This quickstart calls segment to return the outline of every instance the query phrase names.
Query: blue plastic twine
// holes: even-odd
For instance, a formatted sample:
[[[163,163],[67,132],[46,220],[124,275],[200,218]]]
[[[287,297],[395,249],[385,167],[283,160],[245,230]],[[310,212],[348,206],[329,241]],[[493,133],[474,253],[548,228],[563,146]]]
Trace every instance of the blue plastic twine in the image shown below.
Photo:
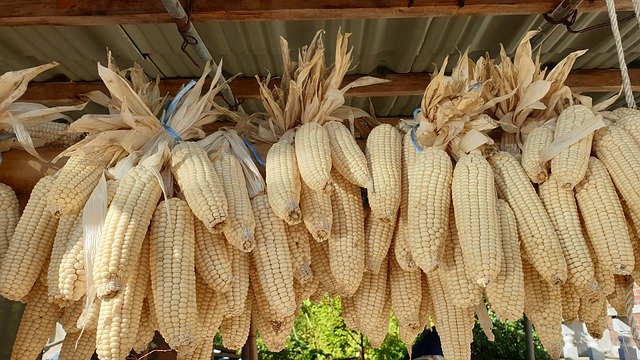
[[[179,142],[183,141],[177,131],[168,125],[168,121],[173,115],[179,103],[184,95],[195,86],[196,82],[191,80],[184,88],[180,90],[174,98],[169,102],[169,98],[165,103],[165,110],[159,120],[160,120],[161,124],[164,129],[175,141]]]
[[[267,166],[266,165],[265,161],[264,161],[259,153],[252,143],[245,138],[243,136],[242,139],[243,141],[247,147],[251,152],[257,163],[263,167]]]
[[[421,146],[416,138],[415,131],[419,126],[419,122],[413,126],[412,127],[410,133],[410,139],[417,153],[421,153],[423,151],[423,147]],[[413,116],[414,120],[418,120],[417,119],[418,114],[422,112],[421,108],[416,108],[413,112]]]

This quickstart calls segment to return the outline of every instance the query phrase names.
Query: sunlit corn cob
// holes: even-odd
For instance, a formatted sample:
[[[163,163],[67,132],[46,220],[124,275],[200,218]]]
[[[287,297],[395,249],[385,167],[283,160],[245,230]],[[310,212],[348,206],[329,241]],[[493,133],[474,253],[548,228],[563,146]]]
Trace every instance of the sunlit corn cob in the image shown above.
[[[500,272],[497,277],[490,285],[485,288],[485,292],[493,310],[501,320],[515,321],[521,318],[524,308],[524,287],[522,267],[522,263],[520,255],[520,241],[518,236],[516,218],[512,210],[504,200],[498,199],[497,206],[503,253]]]
[[[142,353],[148,348],[150,343],[155,335],[155,332],[158,326],[155,321],[155,316],[151,316],[151,311],[149,303],[149,295],[144,299],[141,312],[137,335],[133,346],[133,350],[138,353]]]
[[[79,300],[84,294],[86,290],[83,260],[83,245],[82,216],[78,214],[60,216],[58,223],[55,238],[51,252],[47,278],[48,282],[49,300],[56,303],[60,306],[64,306],[72,302]]]
[[[366,145],[366,155],[367,163],[371,173],[372,179],[372,183],[367,192],[369,204],[372,212],[376,219],[387,222],[391,222],[395,221],[397,212],[399,208],[401,200],[401,172],[402,138],[399,132],[392,126],[388,124],[381,124],[373,129],[368,135]]]
[[[636,109],[632,109],[636,112],[635,113],[625,116],[616,121],[615,124],[625,130],[633,137],[636,142],[640,143],[640,125],[638,122],[640,119],[640,113]]]
[[[62,215],[79,214],[98,182],[105,168],[104,164],[92,157],[87,155],[76,155],[70,157],[60,171],[47,195],[47,210],[57,217]]]
[[[214,169],[218,175],[222,185],[227,203],[228,215],[227,219],[223,227],[223,231],[226,239],[232,244],[242,250],[247,252],[252,250],[255,244],[255,220],[251,206],[245,178],[241,165],[236,157],[227,153],[223,153],[213,160]]]
[[[417,154],[411,142],[410,133],[406,133],[403,138],[403,149],[401,163],[401,203],[399,209],[398,219],[394,234],[393,247],[396,259],[401,267],[406,271],[416,271],[420,269],[414,262],[408,238],[408,207],[409,185],[408,176],[409,170],[409,166],[413,165]]]
[[[2,265],[4,256],[8,248],[10,239],[13,235],[16,226],[20,217],[20,206],[16,195],[12,188],[0,182],[0,268]]]
[[[553,130],[546,126],[539,126],[531,131],[528,135],[523,144],[521,162],[523,168],[531,181],[539,184],[544,182],[548,178],[549,170],[549,161],[543,161],[540,156],[540,151],[544,149],[553,142],[554,134]]]
[[[220,301],[221,305],[227,310],[226,316],[240,316],[244,310],[249,284],[249,271],[250,255],[228,244],[227,249],[231,260],[232,272],[231,285],[230,290],[221,295]]]
[[[223,318],[220,328],[220,332],[222,336],[222,342],[224,347],[231,349],[239,349],[243,347],[246,342],[249,335],[251,320],[252,308],[251,310],[252,301],[247,297],[242,313],[239,315]]]
[[[48,195],[52,188],[53,176],[45,176],[34,186],[29,200],[19,220],[2,261],[0,272],[0,295],[10,300],[18,301],[28,294],[39,275],[50,253],[54,240],[58,220],[45,210]]]
[[[326,129],[318,123],[311,122],[302,125],[298,128],[295,134],[295,153],[300,175],[305,184],[314,191],[330,193],[332,189],[331,166],[332,168],[331,152],[329,136]]]
[[[622,275],[614,275],[614,290],[607,298],[608,303],[609,301],[610,306],[614,308],[616,312],[619,316],[626,316],[626,303],[625,305],[626,297],[626,289],[628,280],[628,276]]]
[[[198,219],[194,217],[195,251],[195,266],[199,273],[207,284],[213,289],[221,293],[226,292],[230,289],[232,280],[232,266],[231,257],[228,251],[225,238],[223,234],[213,234],[205,228],[204,224]]]
[[[260,309],[260,305],[256,304],[257,300],[254,299],[254,303],[252,306],[258,310],[252,312],[252,322],[255,326],[258,334],[259,334],[268,350],[272,352],[279,352],[284,349],[288,336],[293,328],[293,324],[295,320],[295,315],[293,314],[280,321],[275,322],[268,319]]]
[[[269,306],[269,314],[265,314],[268,318],[275,319],[285,318],[293,313],[296,307],[293,286],[293,275],[292,260],[287,241],[284,222],[273,213],[266,195],[258,195],[251,200],[252,206],[256,220],[256,246],[251,254],[252,263],[255,267],[257,278],[253,279],[254,283],[266,296]]]
[[[296,304],[302,304],[302,302],[308,299],[316,292],[318,287],[319,281],[318,277],[312,277],[308,282],[302,283],[298,280],[294,278],[294,288],[296,300]]]
[[[565,281],[567,277],[567,266],[558,237],[555,232],[553,224],[539,197],[517,159],[512,155],[506,152],[498,152],[488,159],[493,168],[496,187],[499,197],[505,200],[511,207],[516,217],[520,240],[531,262],[547,282],[554,285]]]
[[[67,333],[75,333],[81,330],[76,327],[76,324],[83,311],[85,303],[85,299],[84,296],[81,300],[77,301],[62,309],[62,312],[58,321],[65,331]]]
[[[316,241],[324,241],[330,238],[333,220],[333,215],[331,205],[331,195],[325,193],[313,191],[303,183],[302,188],[300,203],[302,213],[303,221],[308,230]]]
[[[464,261],[460,242],[459,233],[456,228],[456,223],[454,219],[453,210],[451,210],[449,224],[448,237],[444,245],[444,253],[440,264],[436,270],[438,272],[441,279],[447,279],[447,286],[444,288],[451,305],[462,308],[474,307],[481,301],[483,291],[481,286],[472,278],[467,275],[466,271],[467,265]]]
[[[170,346],[178,352],[188,353],[195,349],[197,328],[196,285],[194,263],[195,240],[194,227],[194,217],[187,203],[177,198],[172,198],[158,205],[154,213],[149,232],[151,280],[155,310],[158,321],[158,329]]]
[[[367,162],[366,157],[356,142],[352,134],[349,130],[343,123],[335,121],[331,121],[323,125],[329,135],[332,161],[333,167],[344,177],[349,181],[363,188],[368,188],[371,181],[371,175],[367,166]]]
[[[350,329],[356,331],[360,331],[360,323],[356,311],[355,306],[355,302],[353,297],[340,297],[341,301],[341,316],[346,326]]]
[[[408,225],[407,229],[409,246],[415,263],[425,272],[429,272],[438,266],[444,248],[444,244],[449,225],[449,209],[451,205],[451,189],[453,166],[449,155],[442,149],[434,147],[428,147],[418,154],[413,165],[409,167],[408,180],[409,191],[408,196]]]
[[[148,290],[149,282],[150,244],[145,241],[140,257],[136,260],[129,277],[125,283],[122,290],[114,297],[101,300],[96,335],[96,352],[101,360],[117,360],[126,358],[135,344],[138,332],[143,303]],[[157,258],[153,260],[163,262]]]
[[[614,291],[615,286],[615,282],[614,275],[610,268],[606,266],[606,264],[596,260],[594,263],[594,275],[597,282],[601,290],[599,297],[606,297]],[[583,229],[583,233],[587,242],[590,254],[592,259],[597,259],[591,240]]]
[[[420,323],[419,329],[422,331],[432,318],[435,322],[435,314],[434,305],[430,289],[427,282],[427,275],[421,272],[421,280],[422,298],[420,303],[419,314],[420,314],[418,319]]]
[[[78,318],[76,325],[79,331],[80,330],[84,329],[85,331],[90,330],[96,330],[97,328],[99,314],[100,310],[101,300],[97,298],[95,298],[90,308],[84,309]]]
[[[90,360],[96,349],[96,330],[84,332],[83,334],[67,334],[64,340],[59,354],[57,360]]]
[[[453,306],[450,298],[445,290],[447,284],[446,279],[441,279],[437,272],[431,272],[427,274],[427,280],[429,291],[432,296],[436,321],[438,325],[438,331],[441,341],[444,358],[465,360],[466,359],[471,359],[471,343],[473,340],[473,329],[475,321],[475,312],[474,307],[461,308]]]
[[[294,146],[290,143],[284,140],[280,140],[271,146],[268,152],[266,162],[266,174],[265,178],[267,193],[271,207],[276,215],[287,223],[291,225],[299,223],[302,217],[299,204],[300,200],[302,183],[296,160],[296,156]]]
[[[467,276],[481,286],[485,287],[495,279],[500,271],[501,261],[503,257],[496,205],[496,194],[493,173],[490,165],[479,151],[460,157],[453,171],[452,190],[453,208],[455,212],[455,225],[458,230],[459,245],[464,262]]]
[[[604,165],[596,157],[590,157],[588,170],[583,180],[575,187],[575,195],[583,221],[584,226],[595,251],[595,259],[604,266],[608,267],[608,271],[621,275],[630,274],[634,266],[633,250],[622,207],[618,198],[615,187]]]
[[[565,189],[573,189],[583,178],[587,170],[593,137],[593,133],[585,137],[565,148],[557,155],[551,159],[551,171],[556,178],[560,186]],[[577,128],[581,127],[584,123],[592,121],[595,115],[591,109],[583,105],[573,105],[562,111],[556,122],[554,134],[554,140],[558,140]]]
[[[601,313],[606,313],[607,306],[604,298],[600,298],[594,301],[589,301],[583,298],[580,298],[579,315],[578,317],[580,322],[589,323],[596,321],[597,318],[601,316]],[[624,312],[621,314],[625,314]]]
[[[123,179],[119,180],[115,195],[108,209],[101,233],[101,238],[94,262],[94,283],[98,298],[107,298],[113,296],[119,291],[130,274],[135,262],[139,257],[143,242],[152,217],[161,194],[161,188],[153,172],[143,165],[138,165],[130,170]]]
[[[636,282],[640,282],[640,243],[640,239],[636,231],[636,227],[632,224],[628,224],[628,228],[633,248],[634,254],[634,258],[639,259],[639,261],[635,262],[634,268],[632,271],[631,275]],[[640,227],[640,217],[638,220],[638,224]]]
[[[581,300],[578,295],[570,284],[565,284],[561,286],[562,305],[562,317],[564,322],[572,322],[578,319]]]
[[[295,225],[285,225],[285,229],[292,260],[293,270],[293,276],[304,284],[313,277],[313,273],[311,269],[311,255],[310,242],[314,241],[302,222]]]
[[[389,286],[391,290],[391,302],[392,308],[398,320],[399,326],[404,327],[414,330],[418,328],[420,324],[420,307],[422,299],[422,280],[420,271],[406,271],[401,268],[394,256],[389,256]]]
[[[640,158],[636,155],[640,153],[640,144],[635,141],[630,134],[623,129],[615,125],[611,125],[606,128],[596,131],[593,142],[593,149],[597,158],[602,161],[610,175],[616,187],[631,210],[636,213],[640,213],[640,183]]]
[[[206,340],[208,347],[211,352],[213,349],[213,340],[219,328],[225,313],[225,310],[217,299],[218,294],[206,284],[202,278],[196,272],[196,295],[198,315],[198,336],[200,340]],[[209,358],[211,358],[211,354],[209,354]]]
[[[332,295],[338,294],[338,283],[331,272],[330,261],[329,242],[310,242],[311,253],[313,254],[311,268],[313,273],[322,278],[322,280],[319,284],[317,292],[323,296],[325,292]]]
[[[31,290],[25,298],[26,306],[21,318],[20,323],[11,354],[11,360],[32,360],[38,357],[55,327],[56,322],[60,314],[60,310],[58,306],[48,302],[47,288],[45,284],[40,281],[36,281]]]
[[[552,359],[560,358],[562,343],[562,335],[560,330],[562,321],[562,299],[560,287],[551,285],[542,277],[525,256],[522,257],[525,291],[525,297],[524,310],[525,314],[531,321],[534,326],[542,344],[549,354]]]
[[[329,240],[329,256],[331,272],[337,283],[339,295],[350,296],[357,290],[363,277],[365,261],[364,257],[365,247],[365,231],[364,227],[365,217],[360,189],[358,186],[349,182],[334,170],[332,173],[334,188],[331,198],[333,213],[332,235]]]
[[[371,211],[366,215],[365,226],[365,270],[377,273],[380,269],[381,265],[385,265],[387,254],[393,238],[396,221],[386,222],[381,221],[374,216]]]
[[[600,312],[598,317],[592,322],[586,324],[587,330],[590,336],[595,339],[599,340],[603,338],[604,331],[608,329],[608,315],[605,308],[605,311]]]
[[[222,232],[228,217],[228,204],[219,174],[217,174],[205,150],[197,143],[185,141],[178,144],[171,150],[171,170],[194,215],[203,222],[208,230],[217,233]]]
[[[377,274],[370,272],[365,272],[359,287],[352,297],[354,301],[356,315],[359,320],[361,330],[366,333],[367,332],[373,331],[378,319],[382,316],[384,316],[383,312],[387,295],[388,280],[387,277],[387,264],[385,263]],[[388,321],[388,312],[387,319]]]
[[[362,332],[369,340],[372,347],[377,348],[381,347],[389,331],[389,322],[391,314],[391,309],[390,290],[387,286],[386,294],[380,317],[368,319],[371,325],[364,326]]]
[[[568,276],[567,280],[583,297],[587,296],[591,298],[599,293],[600,289],[595,279],[593,261],[590,256],[586,241],[582,234],[581,225],[577,206],[572,189],[563,188],[553,172],[548,180],[539,186],[539,195],[550,217],[561,244],[568,269]]]
[[[637,109],[633,109],[625,107],[620,107],[613,110],[612,113],[614,115],[621,119],[630,116],[639,114],[639,112]]]

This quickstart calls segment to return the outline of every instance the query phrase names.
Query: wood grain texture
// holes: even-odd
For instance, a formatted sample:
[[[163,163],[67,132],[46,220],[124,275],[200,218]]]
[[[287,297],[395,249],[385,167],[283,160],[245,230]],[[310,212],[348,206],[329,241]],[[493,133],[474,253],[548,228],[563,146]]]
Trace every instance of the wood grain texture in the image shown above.
[[[225,1],[195,1],[192,18],[193,21],[245,21],[290,20],[353,19],[430,17],[465,15],[519,15],[548,13],[558,5],[558,0],[467,0],[463,7],[458,6],[458,0],[331,0],[310,1],[290,0],[241,0]],[[49,25],[96,25],[119,24],[165,23],[172,21],[159,0],[1,0],[0,5],[0,26]],[[596,12],[605,11],[605,2],[602,0],[584,1],[580,8],[581,12]],[[620,0],[615,2],[619,10],[633,10],[631,0]]]

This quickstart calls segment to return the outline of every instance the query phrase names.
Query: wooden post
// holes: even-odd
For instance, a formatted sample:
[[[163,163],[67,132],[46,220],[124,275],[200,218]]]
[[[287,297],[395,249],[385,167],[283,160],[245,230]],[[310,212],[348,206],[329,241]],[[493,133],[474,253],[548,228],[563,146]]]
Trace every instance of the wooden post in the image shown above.
[[[242,349],[242,360],[258,360],[257,343],[257,333],[254,322],[251,320],[249,335],[247,341]]]
[[[529,360],[535,360],[535,355],[533,335],[533,328],[531,323],[528,318],[524,315],[524,328],[525,332],[526,350],[526,359]]]

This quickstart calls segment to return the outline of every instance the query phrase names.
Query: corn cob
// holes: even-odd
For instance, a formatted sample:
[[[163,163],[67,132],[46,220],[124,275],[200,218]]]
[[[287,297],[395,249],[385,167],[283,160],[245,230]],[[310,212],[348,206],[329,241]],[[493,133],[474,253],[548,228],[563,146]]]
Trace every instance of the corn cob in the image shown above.
[[[560,186],[565,189],[573,189],[584,177],[587,170],[593,137],[593,132],[573,144],[564,149],[551,160],[551,171],[555,176]],[[562,111],[556,122],[554,137],[555,141],[586,123],[592,121],[595,116],[592,110],[583,105],[573,105]]]
[[[194,217],[185,201],[176,198],[168,199],[168,205],[163,201],[157,207],[152,220],[149,234],[151,281],[156,315],[158,320],[158,329],[171,347],[177,351],[187,353],[195,349],[198,317],[196,305],[196,284],[194,265],[195,236],[194,231]]]
[[[222,232],[228,217],[228,204],[220,177],[216,172],[205,150],[197,143],[185,141],[178,144],[171,150],[171,169],[179,186],[195,216],[203,222],[208,230],[214,233]]]
[[[302,189],[300,203],[303,221],[306,227],[316,241],[322,242],[329,239],[332,230],[333,216],[331,205],[331,195],[311,190],[306,184],[302,183]]]
[[[130,170],[124,178],[118,181],[118,186],[114,197],[109,207],[101,233],[101,238],[94,262],[94,282],[97,296],[102,299],[112,297],[119,291],[130,274],[135,262],[139,257],[143,242],[157,203],[161,195],[161,188],[153,172],[143,165],[138,165]]]
[[[579,315],[578,317],[581,322],[588,323],[594,322],[601,314],[601,312],[606,312],[606,300],[603,298],[596,299],[595,301],[590,301],[584,298],[580,298]],[[624,312],[620,314],[625,314]]]
[[[389,256],[389,284],[388,286],[391,290],[391,302],[392,308],[398,320],[398,324],[403,328],[412,329],[418,329],[420,322],[420,307],[422,299],[422,285],[421,272],[417,271],[404,271],[393,256]]]
[[[227,248],[231,258],[232,272],[231,285],[230,290],[222,294],[221,300],[221,306],[227,310],[226,316],[236,317],[241,315],[244,311],[249,285],[249,271],[250,255],[228,244]]]
[[[614,274],[605,266],[597,260],[594,264],[594,272],[595,278],[597,282],[600,287],[601,291],[600,297],[605,297],[613,292],[615,287],[615,283]],[[589,247],[590,253],[592,258],[596,258],[590,239],[587,236],[587,240]]]
[[[56,217],[72,214],[79,214],[98,182],[105,168],[103,164],[87,155],[76,155],[69,158],[58,174],[50,190],[46,195],[46,209]]]
[[[62,309],[61,317],[57,320],[63,328],[67,334],[75,333],[81,330],[76,327],[77,321],[82,314],[85,303],[85,299],[84,296],[81,300],[77,301]]]
[[[594,298],[601,291],[595,279],[593,263],[585,239],[582,235],[582,231],[577,207],[573,191],[563,188],[553,172],[548,180],[539,186],[539,195],[550,217],[560,241],[566,261],[568,270],[568,281],[582,297]]]
[[[391,309],[390,290],[387,286],[384,302],[380,316],[376,318],[370,319],[371,326],[365,326],[362,332],[369,340],[372,347],[377,348],[381,347],[389,331],[389,322],[391,314]]]
[[[561,286],[562,305],[562,318],[564,322],[570,323],[578,319],[580,306],[581,306],[581,299],[570,284],[566,284]]]
[[[604,331],[608,329],[608,316],[605,308],[605,311],[600,312],[597,318],[592,322],[586,324],[587,330],[590,336],[597,340],[603,339]]]
[[[58,122],[53,121],[35,125],[25,127],[34,141],[40,140],[46,144],[53,141],[58,139],[65,134],[66,130],[69,128],[69,124]],[[7,133],[15,133],[12,129],[8,129]]]
[[[525,297],[524,310],[525,314],[531,321],[534,326],[542,344],[549,354],[552,359],[560,358],[560,353],[562,346],[562,338],[560,329],[562,321],[562,298],[560,287],[550,285],[538,272],[529,261],[528,257],[522,256],[522,260],[525,290]]]
[[[258,332],[268,350],[272,352],[279,352],[283,350],[286,344],[287,339],[292,330],[295,318],[293,314],[287,317],[283,321],[277,322],[273,322],[264,317],[262,311],[256,311],[252,313],[252,321],[255,325]]]
[[[357,315],[355,307],[355,302],[353,297],[341,297],[341,316],[346,326],[350,329],[356,331],[360,331],[360,322]]]
[[[133,350],[137,353],[141,354],[149,347],[149,343],[153,340],[157,327],[157,323],[154,321],[156,316],[152,316],[150,306],[149,295],[143,301],[142,309],[139,322],[138,330],[135,341],[133,346]]]
[[[301,178],[309,188],[315,191],[326,193],[332,192],[332,178],[330,173],[332,165],[330,143],[329,136],[326,129],[318,123],[311,122],[302,125],[298,128],[295,134],[295,154]]]
[[[206,283],[213,289],[222,293],[229,291],[233,280],[232,275],[232,262],[226,244],[225,238],[223,234],[213,234],[207,230],[202,222],[198,219],[194,217],[195,251],[195,266],[198,271]]]
[[[143,304],[149,284],[150,243],[145,242],[139,259],[135,262],[130,275],[121,291],[115,297],[101,300],[96,335],[96,352],[101,360],[118,360],[126,358],[135,344],[139,328]]]
[[[520,243],[517,231],[516,219],[515,215],[509,206],[504,200],[498,199],[497,204],[501,234],[503,257],[501,263],[501,269],[495,281],[485,288],[485,292],[493,310],[501,320],[515,321],[521,318],[524,308],[524,288],[522,268],[522,263],[520,255]]]
[[[252,250],[255,244],[255,219],[252,210],[244,174],[240,163],[236,157],[227,153],[223,153],[214,159],[213,164],[221,182],[227,202],[228,216],[223,228],[223,232],[227,240],[232,244],[242,250],[248,252]]]
[[[609,301],[610,306],[614,308],[616,312],[619,316],[626,316],[625,304],[626,288],[628,280],[628,276],[622,275],[614,275],[614,290],[607,298],[608,303]]]
[[[636,156],[640,151],[640,144],[633,140],[630,134],[620,127],[615,125],[611,125],[606,128],[597,131],[593,142],[593,148],[596,156],[604,164],[612,179],[616,187],[631,210],[636,213],[640,213],[640,188],[637,186],[640,182],[640,172],[636,169],[640,169],[640,159]]]
[[[240,315],[223,318],[220,328],[220,331],[222,335],[222,342],[224,347],[231,349],[239,349],[243,347],[246,342],[249,335],[251,320],[252,309],[251,308],[252,302],[247,298],[243,311]]]
[[[97,329],[99,313],[100,311],[101,299],[96,298],[89,309],[84,309],[78,318],[76,326],[79,330],[91,331]]]
[[[212,360],[214,347],[213,339],[200,339],[193,353],[188,355],[188,359],[199,360]]]
[[[615,122],[615,125],[618,126],[628,132],[632,136],[636,143],[640,143],[640,126],[637,121],[640,119],[640,115],[636,114],[634,115],[630,115],[623,118]]]
[[[452,163],[450,157],[442,148],[429,147],[418,154],[414,163],[409,169],[408,178],[409,191],[408,196],[408,240],[413,259],[418,266],[425,272],[429,272],[438,266],[444,247],[444,243],[449,223],[449,210],[451,203]]]
[[[367,160],[365,155],[359,147],[350,131],[342,122],[332,121],[323,125],[329,136],[332,160],[332,165],[345,179],[358,186],[364,188],[369,188],[371,181],[371,175],[367,166]]]
[[[26,304],[20,323],[11,355],[11,360],[32,360],[39,356],[49,337],[54,328],[60,313],[60,309],[57,305],[49,303],[46,285],[40,281],[36,281],[31,290],[25,298]]]
[[[393,245],[395,257],[402,268],[406,271],[415,271],[419,270],[415,263],[412,256],[411,249],[409,245],[407,228],[408,224],[408,205],[409,185],[408,178],[409,168],[415,161],[417,155],[410,140],[410,133],[406,133],[403,138],[403,149],[401,163],[401,201],[397,223],[395,230]]]
[[[523,144],[521,162],[523,168],[531,181],[538,184],[543,183],[548,178],[549,170],[549,161],[543,161],[540,156],[540,151],[544,149],[553,142],[554,134],[553,130],[546,126],[539,126],[531,131],[528,135]]]
[[[515,214],[520,239],[527,255],[531,262],[547,282],[554,285],[565,281],[567,277],[567,265],[563,255],[559,240],[551,220],[524,171],[514,156],[506,152],[498,152],[488,159],[493,168],[496,188],[499,196],[509,204]]]
[[[452,189],[453,208],[455,212],[455,224],[458,231],[459,244],[468,277],[484,288],[495,279],[500,271],[501,261],[503,257],[496,205],[496,193],[492,170],[490,165],[479,151],[474,151],[458,160],[453,172]]]
[[[453,306],[450,298],[445,290],[444,279],[441,279],[437,272],[431,272],[427,274],[427,282],[430,294],[433,301],[435,315],[442,346],[443,354],[445,358],[456,359],[471,359],[471,349],[470,345],[473,340],[473,335],[472,331],[475,323],[474,311],[474,307],[461,308]]]
[[[216,300],[217,295],[215,291],[208,286],[200,276],[196,272],[196,295],[199,326],[198,324],[200,340],[206,340],[208,349],[212,352],[213,348],[212,344],[215,336],[222,321],[225,311]],[[211,358],[211,354],[209,354],[209,358]]]
[[[29,200],[18,222],[3,259],[0,271],[0,295],[10,300],[19,301],[27,295],[39,276],[53,245],[57,223],[57,219],[44,210],[46,205],[46,196],[52,189],[53,176],[44,176],[34,187]]]
[[[300,222],[302,217],[299,204],[300,200],[302,184],[298,167],[294,146],[285,139],[284,138],[272,145],[268,152],[266,162],[266,176],[265,178],[268,198],[274,213],[288,224],[292,225]]]
[[[636,230],[636,226],[632,225],[633,224],[628,224],[628,228],[633,248],[634,254],[634,258],[640,259],[640,239],[637,234]],[[640,260],[635,263],[634,268],[631,275],[635,281],[640,283]],[[640,218],[638,223],[640,226]]]
[[[96,349],[96,330],[92,331],[88,331],[81,334],[77,342],[78,335],[77,337],[67,333],[64,340],[59,354],[57,360],[90,360]]]
[[[381,221],[388,222],[395,221],[397,212],[399,208],[401,200],[401,174],[402,138],[399,132],[392,126],[388,124],[381,124],[373,129],[368,136],[365,150],[367,162],[372,176],[372,184],[368,189],[368,199],[371,210],[375,218]]]
[[[322,242],[322,243],[311,241],[310,243],[311,253],[313,254],[311,266],[312,272],[314,274],[318,274],[318,277],[322,277],[322,280],[319,284],[317,291],[320,295],[324,295],[326,293],[333,295],[337,294],[338,290],[338,283],[331,272],[330,263],[329,242]]]
[[[331,171],[334,183],[334,190],[331,197],[331,201],[334,215],[332,229],[332,235],[329,241],[329,256],[331,272],[337,283],[339,295],[350,296],[356,291],[363,277],[364,268],[365,234],[364,226],[365,216],[359,187],[350,183],[336,171]]]
[[[293,277],[304,283],[308,282],[313,277],[313,273],[311,269],[311,255],[310,242],[314,241],[304,225],[305,224],[300,223],[295,225],[286,225],[285,228],[288,245],[291,255],[293,267]]]
[[[256,246],[252,253],[252,263],[255,267],[257,276],[254,280],[257,287],[266,295],[269,306],[269,312],[266,316],[273,319],[285,318],[293,313],[296,307],[293,286],[293,274],[291,253],[289,252],[284,223],[274,214],[270,206],[266,195],[258,195],[251,200],[255,218],[257,222],[256,231]]]
[[[595,251],[595,259],[615,274],[624,275],[630,274],[634,266],[633,250],[622,207],[619,200],[613,183],[606,169],[599,159],[590,157],[588,170],[583,180],[575,187],[575,195],[585,227]]]
[[[311,279],[303,284],[298,280],[294,278],[294,287],[296,302],[298,304],[302,304],[306,300],[310,298],[317,290],[319,282],[318,277],[312,277]]]
[[[443,256],[440,265],[436,270],[440,278],[448,280],[448,285],[444,288],[448,298],[451,299],[451,305],[461,308],[473,307],[481,301],[483,292],[481,286],[471,278],[467,276],[465,271],[466,265],[463,258],[459,236],[454,219],[453,210],[451,210],[449,215],[450,217],[448,235]]]
[[[365,224],[365,270],[377,273],[380,269],[381,265],[385,264],[388,251],[392,241],[396,224],[396,220],[389,222],[384,222],[379,220],[369,212],[366,217]]]
[[[20,206],[16,195],[12,188],[0,182],[0,268],[2,265],[4,256],[8,248],[10,239],[12,237],[20,216]]]
[[[48,281],[49,301],[57,303],[61,307],[78,300],[83,296],[86,290],[84,279],[83,243],[82,216],[78,214],[64,215],[60,217],[50,257],[47,277]]]
[[[639,113],[637,109],[633,109],[624,107],[619,107],[621,108],[617,108],[612,111],[612,114],[616,116],[620,119],[622,119],[629,116],[638,115]]]
[[[77,143],[85,137],[85,133],[64,133],[58,138],[49,142],[48,139],[46,145],[52,148],[68,148]],[[40,139],[42,138],[37,138]]]
[[[422,297],[420,305],[419,314],[419,319],[420,324],[419,329],[422,331],[432,318],[435,322],[435,312],[434,305],[431,293],[428,285],[427,278],[426,274],[422,273],[421,278]]]
[[[387,275],[387,264],[384,265],[377,274],[369,272],[365,272],[362,280],[358,289],[353,296],[356,316],[358,317],[361,329],[364,333],[375,330],[374,328],[377,324],[378,320],[383,314],[387,293],[388,282]]]

